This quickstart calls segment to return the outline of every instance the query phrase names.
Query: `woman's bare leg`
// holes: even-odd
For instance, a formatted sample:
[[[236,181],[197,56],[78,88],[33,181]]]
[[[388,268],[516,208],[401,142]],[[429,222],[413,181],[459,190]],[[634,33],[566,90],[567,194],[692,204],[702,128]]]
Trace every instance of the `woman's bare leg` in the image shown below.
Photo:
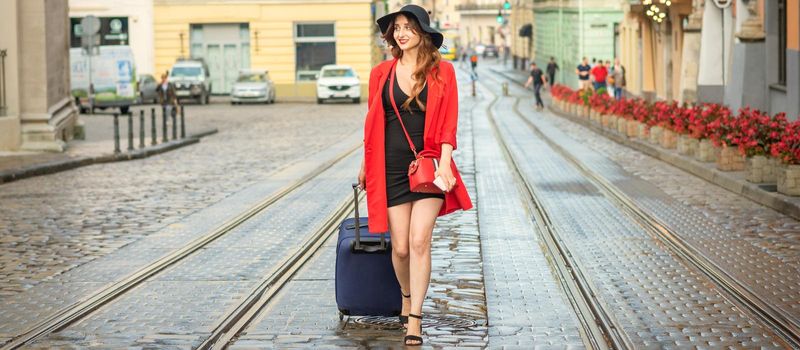
[[[410,290],[409,275],[409,229],[412,207],[412,203],[405,203],[388,208],[388,217],[392,247],[392,262],[397,279],[401,287],[401,292],[408,295]],[[401,315],[408,315],[411,305],[411,300],[403,297]]]
[[[410,270],[411,307],[410,314],[421,315],[422,306],[429,286],[431,271],[431,243],[432,231],[443,201],[437,198],[428,198],[415,201],[412,205],[409,230],[410,258],[409,266]],[[410,317],[408,327],[407,335],[420,335],[420,319]]]

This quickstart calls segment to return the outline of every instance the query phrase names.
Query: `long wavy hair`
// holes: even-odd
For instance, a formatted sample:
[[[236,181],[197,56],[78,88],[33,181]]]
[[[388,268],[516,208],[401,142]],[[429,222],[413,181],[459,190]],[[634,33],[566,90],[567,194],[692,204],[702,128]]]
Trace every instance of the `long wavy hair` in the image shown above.
[[[401,106],[407,110],[410,110],[411,101],[415,101],[422,111],[425,111],[425,106],[419,98],[419,96],[425,85],[427,75],[432,72],[435,79],[438,79],[438,69],[441,56],[438,50],[434,45],[431,36],[427,32],[423,31],[418,22],[414,16],[405,16],[411,25],[412,31],[420,37],[420,42],[418,45],[418,52],[416,68],[412,75],[415,81],[412,91],[408,99]],[[391,24],[383,37],[391,47],[392,56],[398,59],[402,58],[403,52],[399,47],[393,36],[394,32],[394,23]]]

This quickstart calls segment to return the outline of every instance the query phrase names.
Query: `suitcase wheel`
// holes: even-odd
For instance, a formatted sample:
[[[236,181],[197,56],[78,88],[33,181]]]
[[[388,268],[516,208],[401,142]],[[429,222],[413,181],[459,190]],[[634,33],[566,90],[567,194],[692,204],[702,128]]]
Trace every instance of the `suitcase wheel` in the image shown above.
[[[339,316],[339,320],[342,321],[344,318],[344,314],[340,311],[338,311]]]

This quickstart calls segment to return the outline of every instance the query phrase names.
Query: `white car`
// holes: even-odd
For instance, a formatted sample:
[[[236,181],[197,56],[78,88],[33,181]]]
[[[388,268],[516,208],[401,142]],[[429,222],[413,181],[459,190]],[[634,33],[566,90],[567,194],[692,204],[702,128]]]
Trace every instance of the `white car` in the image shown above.
[[[246,102],[269,103],[274,103],[275,99],[275,89],[273,81],[271,80],[267,71],[263,70],[242,70],[232,88],[231,95],[231,104],[238,104]]]
[[[355,72],[350,66],[340,65],[325,65],[321,70],[317,77],[317,102],[321,104],[326,100],[335,100],[340,99],[350,100],[354,103],[360,103],[361,91],[361,86],[359,78]]]

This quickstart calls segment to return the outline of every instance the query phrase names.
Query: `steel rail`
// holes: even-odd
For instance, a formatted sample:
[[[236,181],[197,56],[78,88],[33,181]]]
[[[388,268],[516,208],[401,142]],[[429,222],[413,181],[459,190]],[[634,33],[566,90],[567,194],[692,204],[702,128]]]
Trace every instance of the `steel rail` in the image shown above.
[[[652,236],[665,244],[673,252],[710,279],[723,291],[725,296],[763,322],[794,348],[800,348],[800,326],[799,321],[778,307],[772,305],[761,297],[750,288],[726,271],[685,239],[677,232],[653,213],[645,209],[616,186],[604,177],[592,169],[544,133],[518,110],[518,99],[514,106],[514,110],[518,117],[526,123],[532,131],[563,157],[575,166],[594,184],[619,208],[632,218]]]
[[[166,268],[173,265],[196,252],[212,242],[223,236],[246,221],[258,214],[285,196],[331,167],[361,147],[360,143],[347,149],[333,158],[325,162],[301,178],[279,190],[275,193],[212,230],[181,247],[167,254],[112,284],[89,295],[83,299],[54,313],[22,333],[14,337],[3,345],[0,350],[15,349],[35,341],[53,332],[58,331],[75,322],[84,318],[92,312],[114,300],[136,286],[147,280]]]
[[[210,335],[197,349],[201,350],[214,349],[224,349],[253,321],[283,287],[288,283],[298,270],[305,265],[337,230],[339,225],[354,209],[353,199],[348,196],[319,227],[316,231],[295,249],[281,264],[274,269],[252,289],[236,308],[219,322]]]
[[[520,188],[527,196],[527,208],[534,216],[538,233],[551,260],[554,264],[554,269],[558,276],[559,281],[581,325],[580,329],[585,343],[593,349],[633,349],[634,346],[608,308],[598,296],[597,290],[586,277],[585,270],[570,251],[557,226],[553,224],[547,210],[540,200],[535,187],[524,177],[518,162],[513,155],[508,144],[502,136],[491,109],[497,102],[496,96],[487,109],[488,114],[493,133],[499,142],[504,156],[512,166],[514,175]]]

